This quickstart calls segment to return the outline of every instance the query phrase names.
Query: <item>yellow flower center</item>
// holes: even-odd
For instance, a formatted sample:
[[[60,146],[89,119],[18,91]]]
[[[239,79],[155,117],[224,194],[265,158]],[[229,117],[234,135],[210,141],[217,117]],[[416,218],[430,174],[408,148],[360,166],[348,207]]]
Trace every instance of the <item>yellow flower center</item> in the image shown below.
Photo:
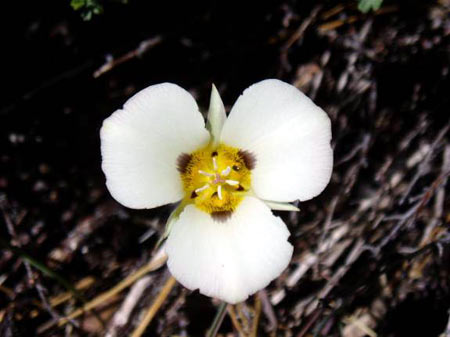
[[[251,170],[255,164],[255,159],[251,153],[228,146],[224,144],[220,144],[217,148],[211,148],[209,145],[190,154],[182,154],[178,159],[178,170],[180,171],[185,193],[184,203],[194,203],[201,210],[208,213],[217,218],[230,216],[242,200],[245,194],[249,191],[251,184]]]

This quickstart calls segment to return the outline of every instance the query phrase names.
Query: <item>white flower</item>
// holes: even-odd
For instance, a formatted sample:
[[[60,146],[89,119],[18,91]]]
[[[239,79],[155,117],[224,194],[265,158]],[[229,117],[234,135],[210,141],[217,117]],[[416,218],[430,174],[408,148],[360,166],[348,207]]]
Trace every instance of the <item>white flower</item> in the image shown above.
[[[125,103],[124,107],[105,120],[101,130],[102,167],[107,179],[107,187],[117,201],[130,208],[151,208],[170,203],[182,201],[168,221],[169,231],[166,246],[169,270],[180,283],[192,290],[199,289],[202,294],[218,298],[230,303],[237,303],[266,286],[288,266],[294,248],[287,240],[289,233],[286,226],[280,218],[273,215],[270,209],[297,210],[290,202],[308,200],[321,193],[329,181],[332,170],[331,127],[327,114],[296,88],[278,80],[266,80],[250,86],[238,99],[227,117],[220,97],[214,86],[212,92],[207,127],[195,101],[189,93],[175,84],[165,83],[151,86],[139,92]]]

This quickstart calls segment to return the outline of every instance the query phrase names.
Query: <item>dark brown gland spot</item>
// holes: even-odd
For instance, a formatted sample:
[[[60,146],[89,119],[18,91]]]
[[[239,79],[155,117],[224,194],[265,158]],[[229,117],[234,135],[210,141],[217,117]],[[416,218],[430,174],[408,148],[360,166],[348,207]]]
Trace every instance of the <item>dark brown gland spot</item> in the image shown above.
[[[256,164],[256,158],[251,152],[244,150],[239,150],[238,154],[244,162],[245,166],[250,170],[254,169]]]
[[[214,157],[218,156],[218,152],[217,151],[213,151],[215,152],[212,152],[211,156]]]
[[[218,197],[218,192],[214,192],[211,196],[211,198],[216,197]]]
[[[197,197],[198,195],[194,190],[191,194],[191,199],[193,199]]]
[[[183,174],[186,173],[187,168],[192,158],[193,157],[189,154],[183,153],[177,157],[177,168],[179,172]]]
[[[240,167],[236,165],[233,165],[232,168],[234,171],[239,171],[240,169]]]
[[[239,185],[237,189],[237,191],[244,191],[244,187],[241,185]]]
[[[230,219],[232,215],[232,211],[216,211],[218,212],[212,212],[211,215],[212,219],[218,222],[223,223]]]

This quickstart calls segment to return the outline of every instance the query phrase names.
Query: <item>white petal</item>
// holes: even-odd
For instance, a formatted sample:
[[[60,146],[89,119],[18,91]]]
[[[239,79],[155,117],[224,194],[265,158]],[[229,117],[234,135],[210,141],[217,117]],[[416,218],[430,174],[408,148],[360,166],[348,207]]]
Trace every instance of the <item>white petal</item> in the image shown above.
[[[227,222],[215,222],[210,215],[199,210],[193,205],[187,206],[177,222],[175,222],[167,240],[166,248],[169,269],[176,279],[187,288],[192,290],[199,289],[202,294],[221,299],[229,303],[235,303],[243,301],[250,295],[265,287],[287,267],[292,256],[293,247],[287,240],[289,233],[285,225],[281,219],[273,215],[268,207],[259,199],[252,197],[246,197]]]
[[[330,144],[331,136],[331,123],[326,113],[295,87],[278,80],[266,80],[250,86],[238,99],[230,112],[222,130],[221,139],[226,144],[252,152],[256,158],[256,165],[252,173],[252,186],[258,197],[269,200],[287,202],[295,200],[307,200],[321,193],[329,181],[332,172],[333,156]]]
[[[204,126],[204,120],[193,97],[185,90],[174,84],[164,83],[151,86],[141,91],[128,100],[122,109],[115,112],[104,121],[100,134],[101,138],[102,167],[107,179],[107,186],[111,194],[117,201],[130,208],[151,208],[180,200],[183,195],[181,179],[177,169],[177,158],[182,153],[190,153],[209,141],[209,135]]]
[[[217,89],[213,83],[211,93],[210,104],[207,119],[207,125],[213,139],[214,144],[217,145],[220,140],[220,134],[224,123],[226,119],[226,115],[224,105]]]

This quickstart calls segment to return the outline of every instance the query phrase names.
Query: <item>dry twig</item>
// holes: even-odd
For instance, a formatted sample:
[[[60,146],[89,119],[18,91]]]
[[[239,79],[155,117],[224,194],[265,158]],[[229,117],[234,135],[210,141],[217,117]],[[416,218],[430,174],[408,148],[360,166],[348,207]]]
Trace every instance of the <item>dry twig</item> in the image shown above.
[[[157,37],[150,38],[141,42],[137,48],[128,52],[125,54],[115,59],[111,57],[107,57],[106,63],[104,64],[93,73],[93,77],[97,78],[108,72],[119,65],[124,63],[134,58],[140,57],[147,52],[152,48],[162,42],[162,36],[155,36]]]

